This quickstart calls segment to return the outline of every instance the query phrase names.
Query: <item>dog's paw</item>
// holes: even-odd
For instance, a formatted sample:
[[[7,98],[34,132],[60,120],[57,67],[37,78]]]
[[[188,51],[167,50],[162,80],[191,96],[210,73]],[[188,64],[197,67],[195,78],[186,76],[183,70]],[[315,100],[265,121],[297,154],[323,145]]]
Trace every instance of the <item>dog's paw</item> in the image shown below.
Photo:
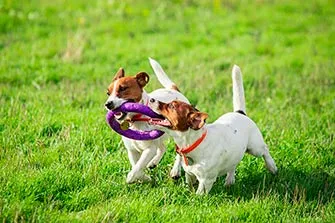
[[[202,196],[206,194],[207,194],[207,193],[204,188],[200,189],[198,188],[196,192],[196,195],[198,195]]]
[[[235,176],[234,175],[230,175],[226,177],[225,182],[225,186],[228,187],[234,184],[235,182]]]
[[[224,187],[229,187],[233,185],[235,183],[235,179],[231,179],[233,180],[226,180],[224,185],[226,186]]]
[[[173,168],[170,172],[170,177],[175,180],[179,179],[181,176],[181,171],[179,169],[175,168]]]
[[[274,175],[276,175],[278,172],[278,170],[276,166],[266,166],[267,169]]]
[[[151,161],[147,166],[147,168],[152,169],[156,168],[157,167],[157,163],[153,161]]]
[[[129,184],[135,183],[138,180],[144,175],[144,173],[140,171],[130,171],[127,176],[126,182]]]
[[[136,179],[135,177],[135,173],[131,172],[129,172],[126,179],[126,183],[129,184],[135,183]]]
[[[137,181],[142,182],[146,182],[151,181],[151,177],[145,174],[143,173],[145,172],[140,171],[136,172],[132,171],[130,171],[127,176],[126,182],[129,184],[131,184],[137,182]]]
[[[265,166],[272,174],[276,175],[278,171],[278,169],[274,161],[273,160],[269,160],[271,161],[266,162]]]

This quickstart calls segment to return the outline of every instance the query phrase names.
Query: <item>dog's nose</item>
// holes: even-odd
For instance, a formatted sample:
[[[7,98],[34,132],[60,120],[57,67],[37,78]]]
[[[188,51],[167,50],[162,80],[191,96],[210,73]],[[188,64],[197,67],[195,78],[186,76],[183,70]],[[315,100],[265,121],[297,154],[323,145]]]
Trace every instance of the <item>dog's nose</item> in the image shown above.
[[[155,101],[154,97],[153,99],[152,97],[150,100],[150,103],[154,103]]]
[[[105,103],[105,107],[110,110],[112,110],[114,107],[114,103],[111,101],[109,101]]]

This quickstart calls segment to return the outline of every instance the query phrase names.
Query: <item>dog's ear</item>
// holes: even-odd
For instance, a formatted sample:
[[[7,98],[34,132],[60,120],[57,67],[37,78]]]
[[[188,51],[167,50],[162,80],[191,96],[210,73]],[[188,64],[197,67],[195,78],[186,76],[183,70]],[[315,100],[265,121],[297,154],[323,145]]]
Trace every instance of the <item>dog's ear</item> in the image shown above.
[[[114,81],[125,76],[125,72],[123,68],[122,67],[120,68],[119,69],[115,75],[113,79],[113,81]]]
[[[136,77],[137,82],[141,88],[143,88],[149,81],[149,75],[145,72],[139,72],[136,76]]]
[[[198,130],[204,126],[205,122],[208,117],[208,114],[203,112],[192,112],[189,116],[189,121],[188,119],[189,125],[189,126],[191,129]]]

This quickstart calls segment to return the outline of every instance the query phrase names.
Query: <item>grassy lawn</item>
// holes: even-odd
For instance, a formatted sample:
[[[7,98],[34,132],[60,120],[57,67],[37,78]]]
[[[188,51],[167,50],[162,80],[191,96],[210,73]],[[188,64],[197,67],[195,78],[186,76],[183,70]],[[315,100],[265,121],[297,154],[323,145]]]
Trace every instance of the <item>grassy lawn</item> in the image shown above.
[[[218,0],[210,1],[175,0],[171,1],[147,0],[133,1],[102,0],[92,1],[66,0],[49,1],[45,0],[19,1],[5,0],[0,3],[0,221],[65,222],[223,222],[232,221],[265,222],[335,222],[335,114],[335,2],[326,0],[312,1],[267,0],[247,1]],[[238,167],[235,186],[224,188],[224,178],[219,178],[208,196],[197,196],[187,188],[183,178],[175,182],[167,177],[175,156],[172,140],[168,142],[168,150],[159,166],[149,172],[153,179],[152,183],[128,185],[124,182],[130,166],[122,140],[106,125],[104,103],[106,99],[106,89],[117,69],[122,66],[128,75],[147,70],[152,79],[146,88],[147,92],[160,87],[149,65],[148,56],[156,59],[188,98],[201,110],[210,113],[209,122],[232,110],[231,67],[237,63],[243,71],[248,114],[260,127],[280,172],[274,177],[264,167],[263,160],[246,155]]]

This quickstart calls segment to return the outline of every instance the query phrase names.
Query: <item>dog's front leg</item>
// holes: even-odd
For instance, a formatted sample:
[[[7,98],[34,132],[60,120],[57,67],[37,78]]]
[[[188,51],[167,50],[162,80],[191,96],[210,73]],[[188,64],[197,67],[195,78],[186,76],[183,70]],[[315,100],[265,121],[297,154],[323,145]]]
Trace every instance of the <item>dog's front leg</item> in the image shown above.
[[[212,187],[214,182],[215,182],[215,179],[199,179],[199,185],[197,190],[196,193],[197,194],[199,195],[208,194]]]
[[[126,147],[129,160],[132,167],[133,168],[135,166],[139,159],[141,155],[136,148],[136,147],[133,142],[135,141],[124,137],[122,139],[124,143],[125,148]]]
[[[143,151],[140,158],[137,162],[133,167],[131,171],[128,173],[126,181],[128,184],[133,183],[137,180],[144,181],[150,181],[151,179],[149,176],[145,175],[145,174],[143,170],[154,156],[155,154],[156,148],[148,148]]]
[[[157,149],[156,155],[153,158],[148,164],[147,167],[148,168],[152,169],[156,167],[162,158],[166,150],[166,149],[163,143],[162,144],[161,143]]]
[[[174,179],[176,179],[180,178],[181,174],[181,165],[182,159],[180,155],[178,153],[175,158],[175,161],[173,167],[170,172],[170,177]]]
[[[139,159],[141,154],[138,151],[134,150],[127,149],[128,157],[131,164],[132,168],[135,166]]]

